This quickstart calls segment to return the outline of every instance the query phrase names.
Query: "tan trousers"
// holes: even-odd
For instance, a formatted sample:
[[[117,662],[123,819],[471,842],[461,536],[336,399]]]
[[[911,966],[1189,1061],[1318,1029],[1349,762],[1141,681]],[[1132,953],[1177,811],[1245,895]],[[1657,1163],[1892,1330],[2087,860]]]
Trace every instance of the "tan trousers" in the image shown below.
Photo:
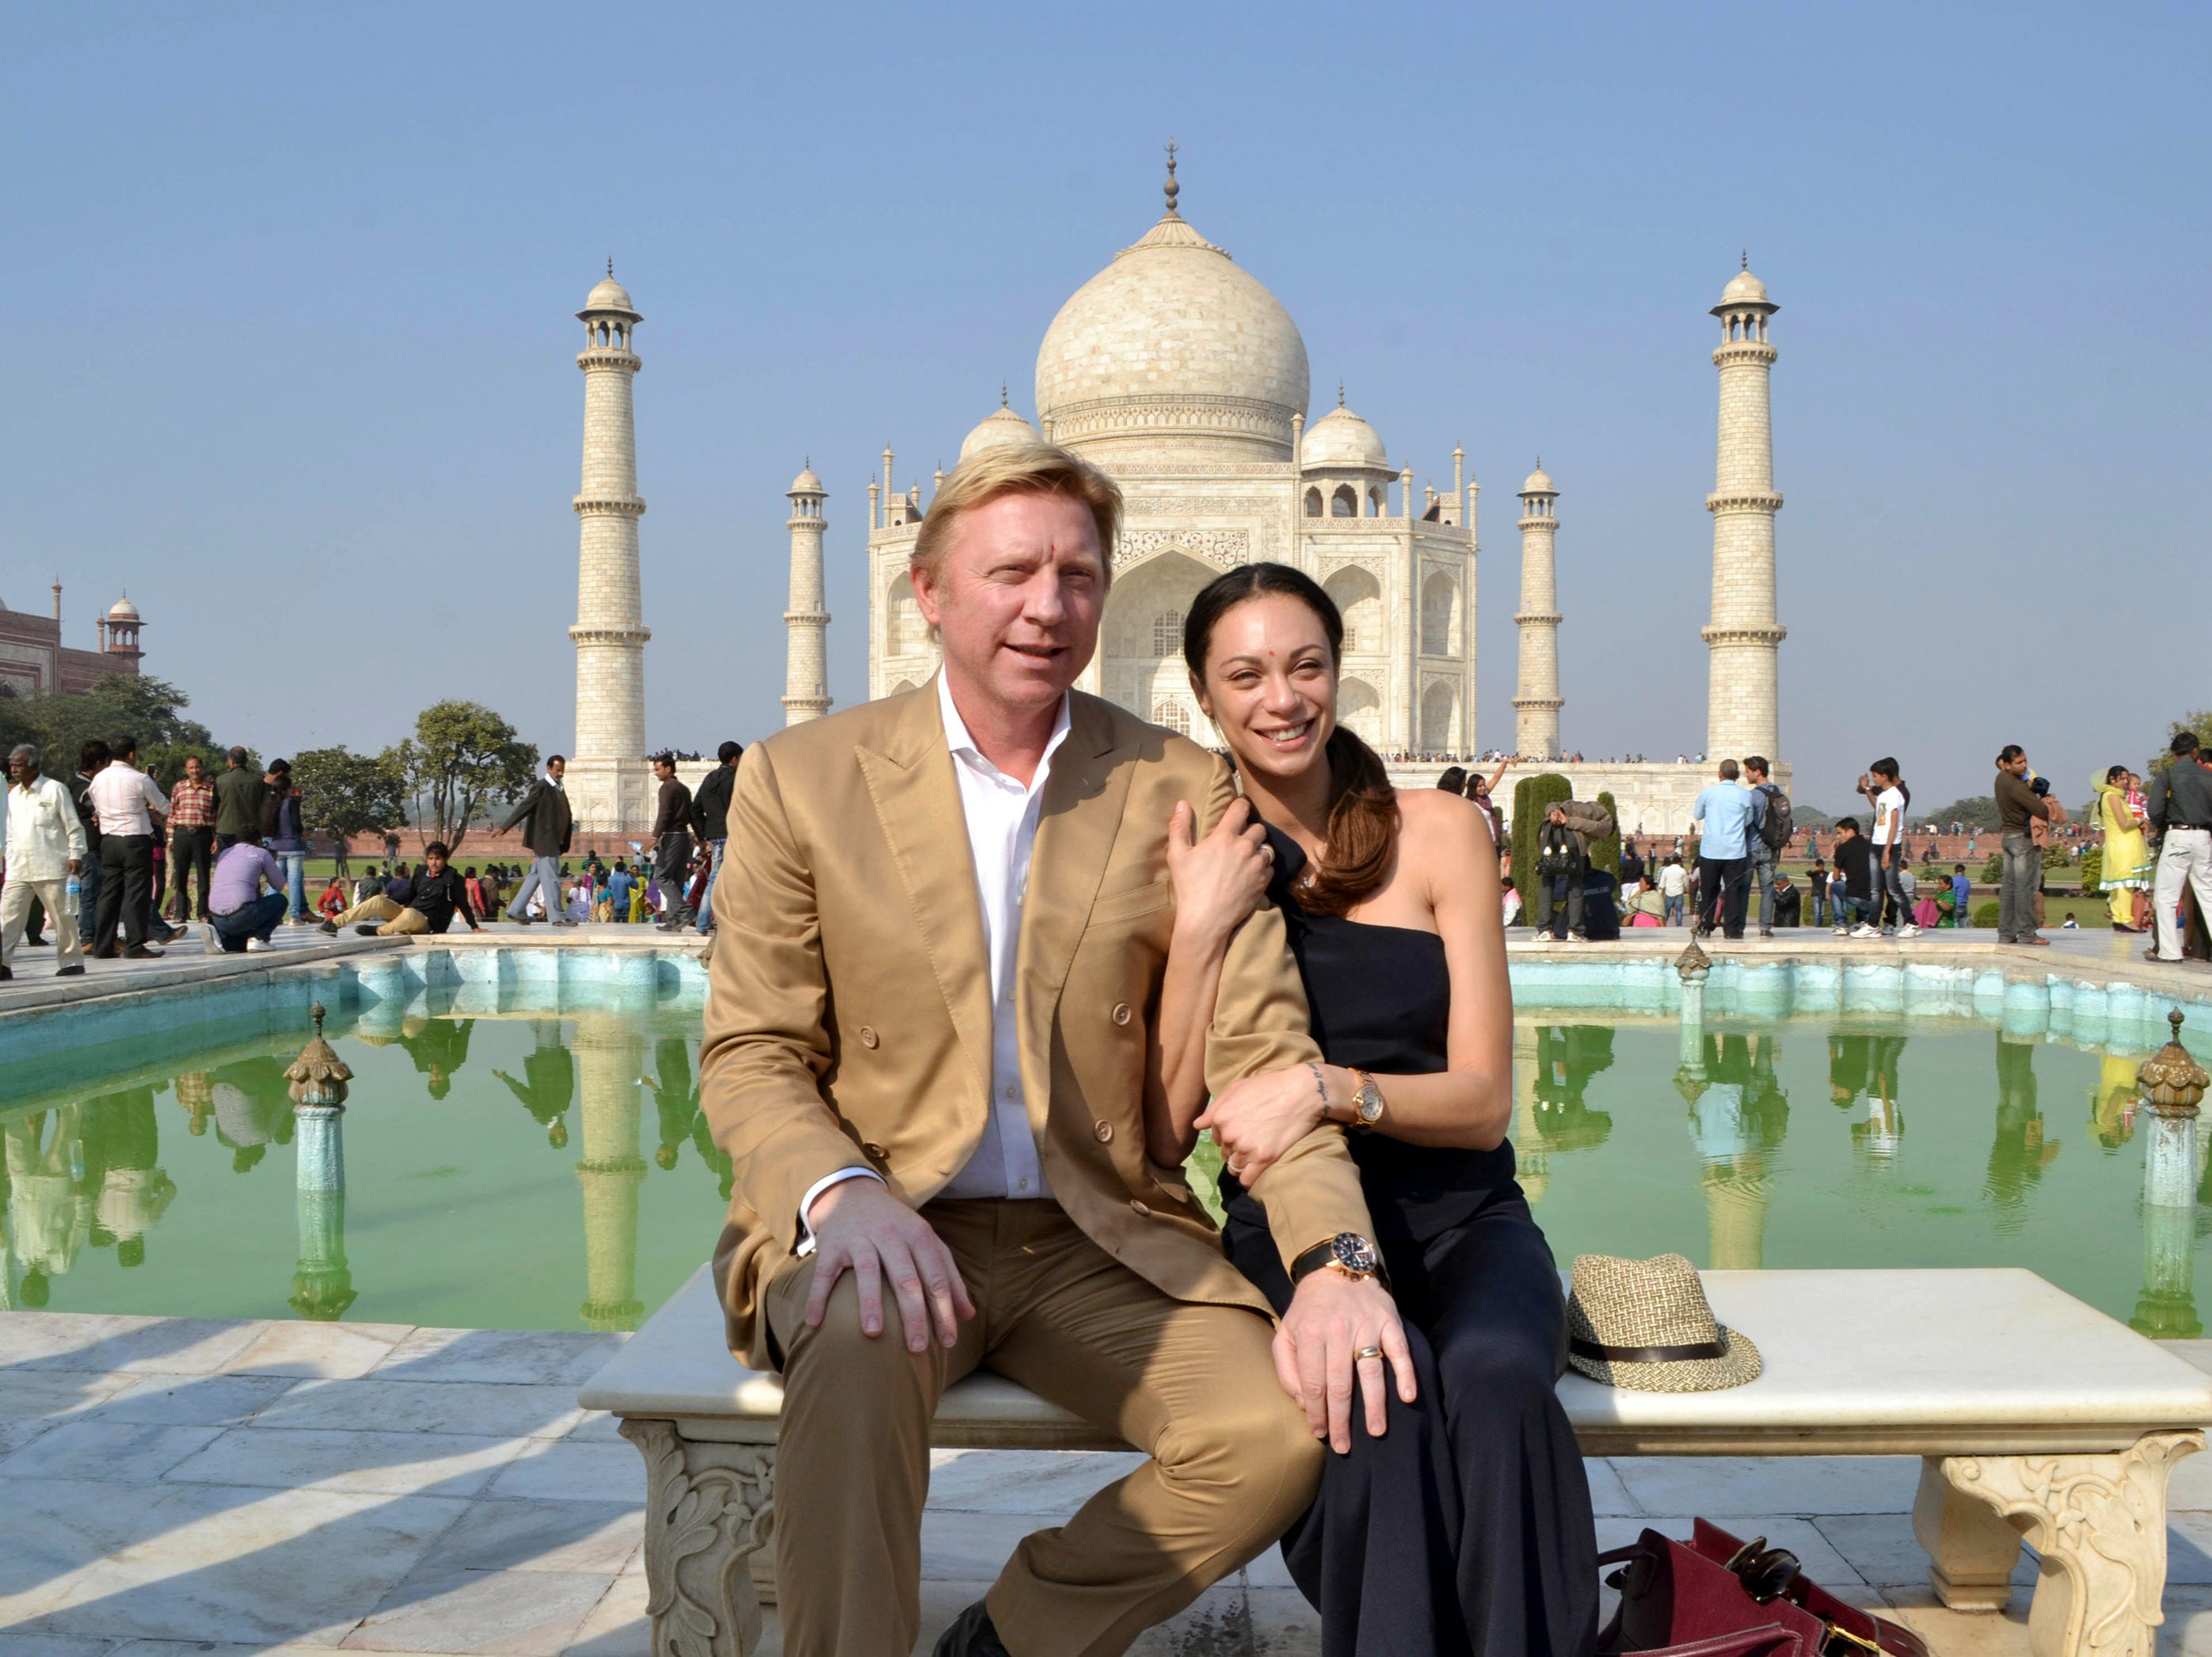
[[[380,922],[378,935],[409,935],[427,934],[430,927],[427,918],[421,912],[382,895],[373,895],[333,917],[333,924],[341,929],[365,921]]]
[[[64,914],[66,876],[49,880],[33,880],[9,874],[0,891],[0,964],[11,966],[25,930],[32,899],[36,896],[46,913],[48,929],[57,943],[58,969],[82,965],[83,956],[76,916]]]
[[[1270,1544],[1311,1502],[1324,1451],[1274,1377],[1267,1321],[1248,1309],[1174,1301],[1108,1255],[1050,1202],[940,1202],[923,1210],[952,1252],[978,1310],[956,1348],[909,1354],[887,1285],[884,1334],[863,1336],[852,1275],[841,1277],[818,1330],[802,1321],[816,1263],[794,1259],[769,1285],[765,1307],[787,1383],[776,1472],[775,1544],[786,1657],[876,1657],[911,1650],[919,1634],[920,1526],[929,1475],[928,1428],[942,1391],[982,1364],[1122,1437],[1153,1459],[1095,1495],[1066,1526],[1034,1533],[1019,1544],[987,1597],[992,1620],[1013,1657],[1115,1654]]]

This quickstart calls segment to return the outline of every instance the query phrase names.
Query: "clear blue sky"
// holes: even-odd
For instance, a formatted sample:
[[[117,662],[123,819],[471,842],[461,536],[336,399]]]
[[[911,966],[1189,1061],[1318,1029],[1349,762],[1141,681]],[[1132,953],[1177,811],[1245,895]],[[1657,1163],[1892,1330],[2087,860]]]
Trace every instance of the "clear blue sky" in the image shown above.
[[[373,749],[441,696],[484,699],[546,749],[570,745],[580,382],[573,314],[611,252],[644,316],[637,395],[651,740],[701,748],[780,723],[788,480],[809,454],[830,486],[833,690],[842,706],[864,691],[864,486],[887,439],[903,483],[946,460],[1008,379],[1028,414],[1036,344],[1060,302],[1156,216],[1162,140],[1181,141],[1186,215],[1279,294],[1305,333],[1319,403],[1336,384],[1419,473],[1443,484],[1458,441],[1483,484],[1480,740],[1510,740],[1518,482],[1539,452],[1559,483],[1565,740],[1592,755],[1702,746],[1717,325],[1706,315],[1744,247],[1783,308],[1774,326],[1784,743],[1803,800],[1838,810],[1865,761],[1894,751],[1923,805],[1988,789],[1990,755],[2016,740],[2078,800],[2091,767],[2151,752],[2174,714],[2212,703],[2206,668],[2209,17],[2203,8],[1206,7],[71,7],[17,15],[0,73],[0,137],[9,162],[10,393],[0,404],[10,506],[0,537],[0,599],[40,611],[60,570],[73,643],[122,587],[145,611],[149,669],[184,685],[208,723],[270,752],[339,740]]]

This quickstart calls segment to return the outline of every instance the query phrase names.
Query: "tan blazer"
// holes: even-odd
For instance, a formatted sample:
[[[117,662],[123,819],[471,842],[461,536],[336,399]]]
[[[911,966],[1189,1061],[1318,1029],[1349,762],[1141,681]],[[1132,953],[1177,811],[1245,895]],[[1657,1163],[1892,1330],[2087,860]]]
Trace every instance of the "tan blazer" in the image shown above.
[[[757,1368],[772,1365],[761,1295],[796,1246],[801,1195],[840,1167],[871,1167],[918,1209],[969,1161],[986,1130],[992,1044],[989,968],[964,818],[933,681],[917,690],[786,729],[749,748],[738,770],[726,857],[713,899],[718,931],[701,1058],[703,1106],[716,1142],[733,1159],[735,1192],[714,1263],[734,1350]],[[1090,1238],[1174,1298],[1267,1309],[1266,1301],[1224,1257],[1216,1229],[1180,1175],[1147,1163],[1142,1120],[1146,1055],[1174,915],[1164,833],[1175,803],[1188,799],[1208,829],[1235,793],[1226,763],[1108,703],[1078,692],[1043,795],[1018,953],[1016,1005],[1025,1100],[1053,1196]],[[1212,1086],[1318,1057],[1279,913],[1265,908],[1240,930],[1225,966],[1207,1055]],[[1342,1230],[1370,1230],[1358,1178],[1340,1128],[1315,1130],[1262,1178],[1256,1192],[1287,1255]]]

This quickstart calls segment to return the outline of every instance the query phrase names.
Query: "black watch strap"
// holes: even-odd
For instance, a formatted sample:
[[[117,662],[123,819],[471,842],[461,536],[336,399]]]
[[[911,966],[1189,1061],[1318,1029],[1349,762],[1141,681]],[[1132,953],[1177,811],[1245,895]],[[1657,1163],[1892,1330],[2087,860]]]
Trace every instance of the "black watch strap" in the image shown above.
[[[1293,1258],[1290,1269],[1290,1278],[1294,1286],[1317,1270],[1331,1264],[1334,1259],[1334,1240],[1333,1237],[1310,1247]],[[1382,1261],[1377,1249],[1376,1278],[1387,1290],[1390,1287],[1387,1267]]]

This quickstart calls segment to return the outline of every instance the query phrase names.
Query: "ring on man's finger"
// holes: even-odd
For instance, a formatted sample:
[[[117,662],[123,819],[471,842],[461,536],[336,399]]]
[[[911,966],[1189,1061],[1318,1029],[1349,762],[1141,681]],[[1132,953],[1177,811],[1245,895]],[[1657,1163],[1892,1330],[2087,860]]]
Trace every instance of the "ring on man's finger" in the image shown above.
[[[1376,1345],[1370,1345],[1357,1349],[1353,1355],[1355,1361],[1381,1360],[1383,1355],[1382,1349]]]

